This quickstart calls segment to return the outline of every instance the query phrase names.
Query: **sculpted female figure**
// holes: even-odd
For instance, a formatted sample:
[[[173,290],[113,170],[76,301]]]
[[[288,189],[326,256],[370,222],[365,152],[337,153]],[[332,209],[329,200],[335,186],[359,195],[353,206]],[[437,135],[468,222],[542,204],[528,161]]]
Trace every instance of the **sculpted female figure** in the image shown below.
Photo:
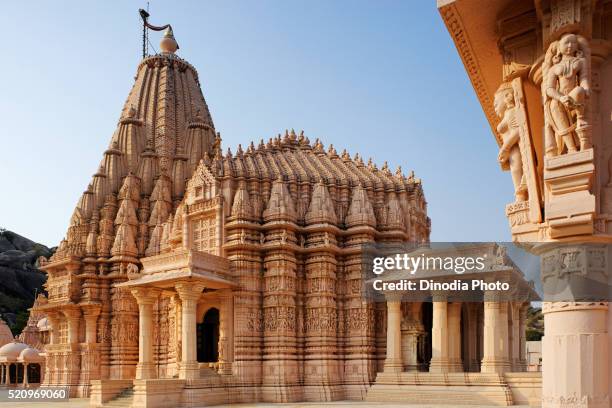
[[[498,160],[503,170],[510,170],[515,190],[515,196],[517,201],[525,201],[527,198],[527,187],[523,177],[523,165],[521,153],[519,145],[520,139],[520,124],[516,114],[515,106],[514,91],[510,83],[503,83],[495,94],[494,101],[494,107],[496,114],[502,119],[497,127],[497,132],[501,137],[503,142],[498,155]]]
[[[576,151],[575,135],[579,137],[581,151],[590,147],[588,131],[590,126],[585,115],[586,109],[586,101],[590,95],[590,52],[587,41],[581,36],[573,34],[564,34],[561,39],[550,44],[542,66],[543,76],[542,90],[543,94],[547,144],[546,150],[548,155],[561,155],[566,148],[568,153]]]

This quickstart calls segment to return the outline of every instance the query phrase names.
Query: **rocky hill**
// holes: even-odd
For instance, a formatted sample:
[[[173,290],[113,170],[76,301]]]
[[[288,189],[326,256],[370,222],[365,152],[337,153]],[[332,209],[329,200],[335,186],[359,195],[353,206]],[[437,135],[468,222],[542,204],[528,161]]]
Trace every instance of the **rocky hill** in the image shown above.
[[[0,229],[0,313],[15,335],[18,334],[24,326],[28,316],[28,310],[34,302],[36,293],[42,293],[46,275],[37,268],[37,262],[40,257],[50,258],[56,248],[50,248],[32,241],[11,231]]]

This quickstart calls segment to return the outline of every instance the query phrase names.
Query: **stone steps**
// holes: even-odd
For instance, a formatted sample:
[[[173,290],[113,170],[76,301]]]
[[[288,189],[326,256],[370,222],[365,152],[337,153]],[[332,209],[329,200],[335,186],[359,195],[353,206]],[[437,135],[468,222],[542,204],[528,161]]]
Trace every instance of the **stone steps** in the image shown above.
[[[220,376],[213,368],[207,367],[201,367],[200,370],[200,378],[220,378]]]
[[[134,389],[130,388],[123,391],[116,397],[110,400],[104,404],[104,407],[127,408],[132,407],[133,397],[133,390]]]

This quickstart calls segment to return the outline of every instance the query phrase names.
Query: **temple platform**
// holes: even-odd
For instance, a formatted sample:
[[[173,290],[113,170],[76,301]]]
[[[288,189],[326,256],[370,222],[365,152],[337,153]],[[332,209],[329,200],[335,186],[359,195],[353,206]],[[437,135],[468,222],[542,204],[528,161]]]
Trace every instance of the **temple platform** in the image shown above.
[[[375,382],[367,393],[366,402],[374,403],[385,402],[422,405],[427,404],[447,404],[452,400],[454,405],[480,406],[507,406],[520,405],[537,407],[541,406],[541,373],[531,372],[509,373],[502,374],[492,373],[440,373],[414,372],[384,373],[378,374]]]

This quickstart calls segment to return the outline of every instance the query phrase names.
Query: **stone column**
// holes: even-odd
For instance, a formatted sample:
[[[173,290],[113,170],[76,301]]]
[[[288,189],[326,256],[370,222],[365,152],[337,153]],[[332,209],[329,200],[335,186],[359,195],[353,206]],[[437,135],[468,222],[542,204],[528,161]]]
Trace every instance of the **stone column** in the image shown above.
[[[609,355],[609,315],[607,298],[609,289],[608,276],[610,253],[609,245],[588,244],[543,244],[536,252],[540,255],[544,300],[542,307],[544,318],[545,335],[542,339],[542,395],[544,408],[555,408],[566,407],[569,401],[576,401],[575,406],[593,408],[610,408],[609,383],[610,378]]]
[[[179,378],[184,379],[188,379],[199,378],[199,366],[197,360],[196,327],[196,310],[197,302],[205,286],[199,283],[183,282],[179,282],[174,286],[181,300],[182,319],[181,342],[182,346],[181,355],[181,361],[179,365]]]
[[[232,374],[233,350],[232,346],[233,330],[233,299],[231,290],[225,290],[226,295],[222,300],[222,305],[220,311],[219,336],[219,374]]]
[[[461,355],[461,310],[462,304],[459,302],[448,303],[448,340],[449,372],[463,372],[463,367]]]
[[[512,372],[518,372],[522,371],[520,368],[521,365],[520,360],[520,349],[521,345],[520,340],[520,313],[521,303],[511,302],[509,306],[511,313],[511,325],[509,328],[509,334],[511,348],[508,350],[511,352],[512,360],[510,361],[511,365]]]
[[[86,329],[86,335],[85,342],[89,344],[97,343],[97,323],[98,317],[100,310],[99,308],[90,308],[85,310],[84,311],[84,317]]]
[[[608,381],[608,338],[606,324],[608,309],[607,303],[543,302],[543,308],[545,323],[545,335],[542,340],[543,407],[565,407],[564,400],[590,401],[582,405],[575,405],[582,407],[609,408]]]
[[[507,323],[507,303],[498,301],[494,293],[485,293],[484,314],[484,343],[483,358],[481,368],[481,372],[497,373],[503,373],[509,370],[507,343],[508,324]]]
[[[5,383],[5,365],[3,364],[1,365],[0,366],[0,385],[4,385]]]
[[[66,317],[68,325],[68,344],[75,344],[79,342],[79,322],[81,314],[80,309],[70,309],[62,311]]]
[[[448,372],[449,368],[448,347],[448,308],[446,298],[442,295],[436,295],[435,293],[433,300],[432,342],[432,355],[429,368],[429,371],[433,373],[441,373]]]
[[[517,371],[523,372],[526,371],[527,366],[526,355],[526,342],[527,316],[528,304],[521,304],[519,308],[519,359],[517,369]]]
[[[54,312],[48,312],[46,317],[48,321],[51,328],[49,331],[49,343],[45,350],[47,355],[46,360],[47,364],[45,364],[45,373],[44,377],[46,385],[50,385],[57,376],[57,370],[54,370],[56,358],[56,354],[51,351],[58,342],[59,338],[59,324],[60,318],[58,313]]]
[[[158,289],[141,287],[130,290],[136,301],[139,308],[139,348],[138,363],[136,367],[135,379],[151,379],[157,377],[156,369],[153,357],[153,307],[160,293]]]
[[[24,363],[23,364],[23,368],[24,372],[23,379],[23,383],[24,387],[27,387],[28,383],[28,365],[30,364]]]
[[[389,298],[387,301],[387,338],[386,357],[384,365],[384,372],[402,372],[401,341],[401,301],[398,299],[393,299]]]

